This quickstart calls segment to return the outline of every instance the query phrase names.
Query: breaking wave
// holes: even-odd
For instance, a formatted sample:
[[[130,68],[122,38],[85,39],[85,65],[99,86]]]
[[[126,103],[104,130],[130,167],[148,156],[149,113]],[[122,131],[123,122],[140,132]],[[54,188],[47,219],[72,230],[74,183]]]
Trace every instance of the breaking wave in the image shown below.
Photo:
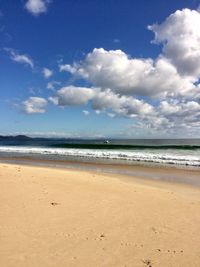
[[[113,161],[115,160],[126,161],[130,163],[142,162],[151,163],[172,164],[186,166],[191,166],[200,167],[200,146],[187,146],[186,150],[184,145],[178,146],[176,145],[175,147],[170,145],[157,147],[153,146],[128,146],[128,150],[123,144],[123,150],[120,145],[113,145],[113,148],[110,144],[108,148],[103,145],[87,144],[80,144],[76,145],[72,144],[66,144],[65,148],[61,145],[54,147],[41,147],[19,146],[0,146],[0,155],[4,154],[11,155],[15,154],[23,156],[40,155],[40,156],[47,155],[51,156],[51,158],[59,159],[60,156],[65,158],[66,160],[71,157],[87,159],[96,159],[98,162],[98,159],[107,159]],[[102,146],[98,150],[96,146]]]

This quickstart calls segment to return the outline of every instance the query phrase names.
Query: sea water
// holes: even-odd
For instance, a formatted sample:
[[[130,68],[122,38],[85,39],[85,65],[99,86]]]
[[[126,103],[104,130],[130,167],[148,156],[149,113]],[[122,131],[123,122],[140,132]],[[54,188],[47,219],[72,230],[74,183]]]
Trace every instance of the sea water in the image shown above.
[[[102,140],[70,140],[48,139],[49,140],[31,139],[33,140],[21,141],[0,141],[0,157],[3,158],[26,158],[50,160],[61,160],[81,162],[93,162],[97,163],[99,162],[115,164],[116,163],[133,165],[136,164],[147,164],[185,166],[200,168],[200,139],[157,139],[109,140],[109,144]]]

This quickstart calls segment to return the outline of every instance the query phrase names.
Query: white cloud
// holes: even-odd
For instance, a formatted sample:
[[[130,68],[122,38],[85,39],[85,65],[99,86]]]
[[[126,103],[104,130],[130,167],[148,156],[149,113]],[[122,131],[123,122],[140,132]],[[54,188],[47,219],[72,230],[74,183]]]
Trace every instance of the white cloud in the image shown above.
[[[170,100],[168,101],[161,101],[160,105],[157,108],[155,114],[152,114],[152,116],[146,116],[138,120],[135,126],[135,130],[142,129],[144,132],[149,133],[154,135],[160,133],[160,136],[172,136],[180,138],[180,136],[198,136],[200,127],[200,104],[194,101],[176,100]]]
[[[99,110],[95,110],[95,113],[98,115],[102,114],[101,113],[101,111]]]
[[[174,105],[171,104],[166,101],[162,101],[160,104],[160,110],[163,115],[175,114],[175,113],[179,112],[180,108],[179,105],[178,106],[175,102]]]
[[[49,102],[55,105],[58,105],[58,97],[54,96],[50,96],[48,99]]]
[[[22,102],[22,109],[25,113],[29,114],[40,113],[45,113],[46,110],[45,109],[47,105],[48,101],[43,98],[37,97],[29,97],[28,99]]]
[[[79,62],[75,62],[71,65],[67,64],[60,65],[60,71],[67,71],[76,79],[80,78],[85,80],[87,84],[91,85],[94,92],[93,96],[89,101],[93,109],[99,113],[104,112],[110,116],[120,116],[134,118],[138,128],[143,127],[151,132],[164,130],[169,133],[174,133],[184,129],[193,133],[198,129],[200,130],[200,82],[200,15],[199,11],[187,9],[179,10],[172,14],[162,24],[153,24],[147,28],[153,31],[155,35],[154,43],[162,44],[162,52],[156,59],[148,58],[133,58],[120,50],[112,50],[108,51],[102,48],[96,48],[91,52],[86,55],[84,59]]]
[[[5,48],[5,51],[9,52],[11,60],[16,61],[14,62],[21,63],[27,65],[33,69],[34,67],[34,63],[30,56],[29,56],[25,54],[19,54],[16,50],[9,48]]]
[[[55,96],[50,98],[50,101],[54,103],[54,104],[57,103],[57,105],[62,106],[75,106],[87,104],[88,101],[93,98],[94,94],[94,93],[93,89],[82,87],[68,86],[62,88],[56,92]]]
[[[121,50],[115,50],[107,51],[102,48],[98,49],[95,48],[92,52],[87,55],[85,59],[78,64],[76,62],[73,66],[65,65],[62,69],[69,72],[74,75],[79,76],[91,82],[94,86],[102,88],[109,88],[114,91],[121,94],[147,96],[153,97],[156,96],[163,97],[176,94],[185,94],[194,88],[194,86],[190,80],[190,79],[180,76],[176,69],[166,57],[160,57],[154,61],[151,59],[143,59],[131,58]]]
[[[92,105],[93,109],[100,111],[105,110],[110,110],[116,114],[120,116],[131,117],[136,117],[134,116],[149,114],[154,113],[154,108],[149,104],[141,100],[139,100],[130,96],[120,96],[119,94],[113,93],[110,89],[106,89],[108,90],[102,91],[97,90],[92,100]]]
[[[163,44],[163,52],[166,57],[174,64],[179,72],[184,75],[189,76],[195,79],[200,77],[200,14],[197,10],[184,9],[182,10],[178,10],[174,13],[169,16],[163,23],[159,24],[154,24],[147,27],[155,33],[155,38],[154,42]]]
[[[110,110],[116,114],[120,116],[129,117],[141,116],[153,114],[155,113],[153,106],[141,100],[136,99],[130,96],[121,96],[118,94],[113,93],[109,88],[102,92],[99,88],[87,88],[83,87],[67,86],[69,87],[64,87],[57,91],[55,95],[49,98],[49,101],[56,105],[64,107],[64,106],[85,105],[90,101],[93,109],[98,113],[103,111]]]
[[[107,115],[111,118],[114,118],[116,115],[113,113],[109,113],[108,111]]]
[[[42,13],[48,12],[47,11],[48,4],[52,1],[48,0],[28,0],[25,5],[25,7],[27,10],[27,11],[36,16]]]
[[[62,72],[64,71],[69,72],[72,74],[76,73],[77,69],[76,71],[76,67],[74,67],[68,64],[60,64],[59,67],[59,71]]]
[[[51,96],[48,100],[54,104],[62,107],[69,106],[78,106],[89,105],[98,114],[104,113],[111,117],[119,116],[129,118],[133,118],[135,130],[140,134],[143,128],[146,133],[154,134],[157,133],[176,135],[182,131],[184,133],[194,134],[199,133],[200,127],[200,33],[200,13],[194,10],[185,9],[179,10],[172,14],[161,24],[154,24],[147,27],[155,33],[154,43],[162,44],[162,52],[156,59],[148,58],[133,58],[121,50],[112,50],[108,51],[102,48],[96,48],[85,56],[83,60],[69,64],[59,63],[59,71],[71,73],[73,80],[78,79],[85,80],[86,87],[74,86],[72,85],[61,88]],[[52,82],[47,85],[48,89],[53,89],[55,85],[60,85]],[[84,115],[88,115],[88,110],[83,110]]]
[[[176,120],[181,118],[181,123],[183,123],[183,121],[199,121],[200,117],[200,104],[194,101],[183,101],[171,100],[170,102],[164,101],[161,102],[159,108],[159,113],[164,115],[166,117],[171,120]]]
[[[44,77],[45,78],[49,78],[53,75],[53,71],[47,68],[43,68],[42,73]]]
[[[87,116],[91,113],[87,110],[84,110],[82,111],[85,116]]]
[[[127,95],[142,96],[162,98],[166,97],[191,96],[195,98],[198,92],[196,83],[200,78],[200,15],[199,11],[187,9],[179,10],[172,14],[161,24],[154,24],[147,27],[155,33],[155,43],[162,43],[164,52],[155,59],[147,58],[132,58],[120,50],[113,50],[107,51],[102,48],[98,49],[96,48],[90,53],[86,55],[85,59],[78,63],[77,62],[72,65],[62,65],[62,71],[67,71],[76,77],[78,76],[90,82],[95,87],[108,88],[122,95],[127,94]]]
[[[61,83],[57,81],[50,81],[52,82],[48,82],[47,87],[47,89],[52,90],[54,90],[57,85],[58,87]]]

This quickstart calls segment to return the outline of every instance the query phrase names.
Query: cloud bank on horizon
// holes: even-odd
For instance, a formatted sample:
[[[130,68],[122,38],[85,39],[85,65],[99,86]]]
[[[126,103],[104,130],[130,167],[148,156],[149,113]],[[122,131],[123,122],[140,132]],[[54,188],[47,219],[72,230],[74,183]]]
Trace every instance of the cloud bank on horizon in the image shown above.
[[[69,64],[59,64],[59,72],[66,72],[72,76],[72,81],[81,80],[85,82],[86,86],[75,86],[73,82],[69,85],[59,88],[55,91],[55,86],[60,87],[60,81],[48,81],[47,88],[54,91],[48,99],[44,97],[31,97],[21,103],[23,111],[28,114],[45,113],[48,105],[52,104],[59,107],[74,106],[83,106],[83,113],[89,117],[90,113],[85,106],[88,105],[97,113],[104,113],[111,117],[121,117],[133,119],[135,129],[146,129],[147,132],[154,132],[164,130],[170,134],[185,130],[192,135],[196,135],[200,128],[200,14],[199,10],[183,9],[173,13],[160,24],[153,24],[146,27],[155,35],[151,45],[162,45],[162,51],[155,59],[151,58],[134,58],[119,49],[117,50],[107,50],[103,48],[95,48],[80,61]],[[28,0],[25,5],[26,10],[34,15],[37,15],[47,12],[47,8],[51,1],[47,0]],[[30,57],[24,54],[20,54],[14,50],[10,49],[8,51],[12,60],[19,63],[23,63],[34,69],[34,63]],[[49,79],[55,71],[43,67],[42,72],[45,79]]]

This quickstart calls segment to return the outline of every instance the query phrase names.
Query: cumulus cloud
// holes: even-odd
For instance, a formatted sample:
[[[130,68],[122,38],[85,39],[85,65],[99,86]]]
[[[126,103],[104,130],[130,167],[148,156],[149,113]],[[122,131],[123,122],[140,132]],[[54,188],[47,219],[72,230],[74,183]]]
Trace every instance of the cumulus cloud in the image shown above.
[[[42,73],[45,79],[46,77],[47,79],[51,77],[53,75],[53,71],[47,68],[43,68]]]
[[[60,106],[77,106],[87,104],[87,102],[93,98],[94,94],[94,93],[93,89],[89,88],[82,87],[68,86],[62,88],[56,92],[55,96],[50,98],[50,101]]]
[[[193,77],[194,79],[199,78],[200,74],[200,15],[199,11],[187,9],[179,10],[169,16],[163,23],[159,24],[154,24],[148,27],[148,29],[153,31],[155,35],[155,39],[154,42],[163,44],[163,53],[175,66],[180,73],[184,75]]]
[[[87,55],[85,59],[78,64],[76,62],[73,66],[67,65],[62,65],[62,71],[67,71],[74,75],[79,76],[91,82],[95,86],[103,88],[109,88],[118,93],[122,94],[133,95],[148,96],[155,97],[153,96],[165,97],[169,95],[180,94],[184,94],[192,90],[195,87],[189,78],[181,77],[174,65],[172,65],[168,59],[164,57],[160,57],[155,60],[150,59],[143,59],[131,58],[121,50],[115,50],[107,51],[102,48],[98,49],[95,48],[92,52]]]
[[[195,101],[181,101],[173,100],[169,102],[165,101],[163,101],[160,103],[159,110],[160,114],[164,115],[168,120],[176,122],[176,125],[180,119],[180,121],[181,123],[186,122],[199,122],[200,118],[200,104]]]
[[[69,87],[64,87],[57,91],[54,96],[49,98],[49,101],[56,105],[64,107],[64,106],[85,105],[90,102],[93,109],[98,112],[104,111],[111,110],[119,116],[130,117],[141,116],[153,114],[155,113],[153,106],[141,100],[136,99],[130,96],[121,96],[118,94],[114,93],[109,89],[104,90],[106,91],[101,91],[100,88],[87,88],[83,87],[67,86]]]
[[[10,55],[11,60],[15,61],[15,62],[27,65],[33,69],[34,67],[34,63],[30,56],[29,56],[25,54],[21,54],[16,51],[16,50],[9,48],[5,48],[5,52],[6,50]]]
[[[143,115],[147,114],[154,113],[154,109],[150,104],[146,103],[142,100],[139,100],[130,96],[121,96],[118,94],[114,93],[109,89],[107,89],[104,91],[97,90],[92,100],[92,106],[94,110],[102,111],[103,110],[110,110],[114,112],[118,115],[120,116],[129,117],[134,117],[139,115]]]
[[[76,67],[74,67],[68,64],[60,64],[59,67],[59,71],[62,72],[67,71],[65,72],[70,72],[71,74],[75,74],[77,70]]]
[[[121,50],[112,50],[108,51],[102,48],[96,48],[85,56],[83,60],[69,64],[63,64],[59,66],[60,71],[65,71],[69,73],[76,79],[84,79],[93,91],[93,96],[88,100],[91,106],[97,113],[105,112],[113,117],[120,116],[134,118],[137,126],[159,131],[164,127],[167,132],[177,131],[177,128],[183,129],[184,127],[191,130],[200,127],[199,105],[200,101],[200,28],[200,15],[199,10],[182,9],[177,11],[172,14],[161,23],[148,26],[149,30],[153,31],[155,36],[153,43],[162,45],[162,52],[156,59],[148,58],[134,58],[127,54]]]
[[[46,110],[45,109],[47,105],[47,103],[48,103],[46,99],[39,97],[29,97],[28,99],[22,102],[22,109],[25,113],[30,114],[41,113],[45,113]]]
[[[162,46],[162,52],[155,58],[136,58],[132,57],[121,50],[106,50],[103,48],[95,48],[81,60],[72,64],[66,64],[60,63],[59,68],[60,72],[69,72],[73,77],[72,81],[78,80],[85,81],[85,87],[71,85],[63,87],[56,91],[48,100],[54,104],[61,107],[70,106],[79,106],[88,105],[94,110],[96,114],[104,113],[111,117],[115,117],[119,116],[133,119],[135,129],[141,133],[141,128],[148,133],[163,132],[175,135],[178,131],[194,133],[200,131],[200,39],[200,13],[196,10],[185,9],[176,11],[172,14],[161,23],[148,26],[155,36],[153,43],[158,44]],[[48,84],[49,89],[53,89],[53,84]],[[84,115],[88,115],[88,110],[83,110]]]
[[[52,1],[50,0],[28,0],[25,5],[25,7],[27,10],[27,11],[36,16],[42,13],[43,13],[47,12],[47,8],[49,4]]]
[[[171,99],[167,101],[161,101],[155,112],[152,116],[145,116],[141,119],[136,122],[135,127],[136,132],[141,129],[145,132],[154,135],[158,133],[162,133],[162,135],[174,136],[179,137],[183,135],[188,136],[192,135],[193,136],[198,135],[200,126],[200,104],[194,101],[180,100],[175,99]]]

